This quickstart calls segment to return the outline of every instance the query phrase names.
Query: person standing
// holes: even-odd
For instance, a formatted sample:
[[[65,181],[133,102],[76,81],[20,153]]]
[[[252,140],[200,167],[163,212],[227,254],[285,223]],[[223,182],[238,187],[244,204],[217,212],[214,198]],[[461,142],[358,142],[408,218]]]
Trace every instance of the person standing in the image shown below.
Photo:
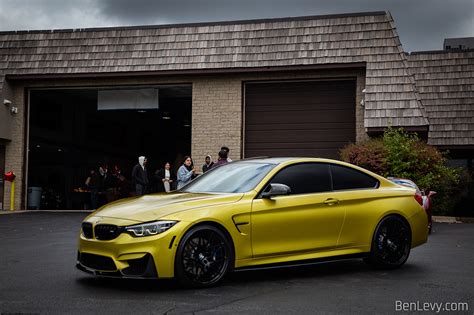
[[[98,194],[100,182],[100,178],[96,171],[92,169],[91,168],[89,177],[86,179],[85,186],[89,189],[90,193],[90,202],[91,210],[96,210],[98,206]]]
[[[214,162],[213,168],[229,163],[228,160],[227,151],[225,149],[221,149],[218,154],[219,157],[217,162],[215,164]]]
[[[205,163],[202,167],[202,169],[203,173],[207,172],[214,164],[214,161],[213,163],[211,155],[207,155],[205,158]]]
[[[190,156],[185,156],[183,164],[178,170],[177,175],[177,189],[180,189],[192,180],[193,175],[195,174],[195,170],[193,166],[192,159]]]
[[[117,180],[116,176],[115,176],[109,172],[108,171],[108,166],[106,163],[103,168],[103,180],[102,187],[105,194],[107,204],[117,199],[116,184],[116,180]]]
[[[148,182],[149,184],[147,170],[146,168],[147,160],[145,156],[141,156],[138,158],[139,164],[135,165],[132,171],[132,178],[133,182],[135,185],[135,191],[137,196],[141,196],[145,194],[146,194],[147,190]]]
[[[118,176],[117,187],[117,191],[118,197],[119,199],[129,197],[130,191],[130,187],[129,183],[125,177],[121,174]]]
[[[156,172],[156,174],[158,181],[158,191],[161,192],[165,191],[166,192],[170,192],[171,190],[171,186],[174,181],[171,176],[171,166],[169,162],[166,162],[164,168]]]
[[[227,158],[226,159],[228,163],[232,162],[232,158],[231,160],[229,156],[230,150],[227,146],[222,146],[221,148],[221,152],[222,150],[226,151]]]
[[[105,191],[104,186],[106,185],[104,185],[107,178],[107,167],[105,164],[99,166],[99,174],[98,172],[99,178],[99,190],[100,192],[104,192]]]

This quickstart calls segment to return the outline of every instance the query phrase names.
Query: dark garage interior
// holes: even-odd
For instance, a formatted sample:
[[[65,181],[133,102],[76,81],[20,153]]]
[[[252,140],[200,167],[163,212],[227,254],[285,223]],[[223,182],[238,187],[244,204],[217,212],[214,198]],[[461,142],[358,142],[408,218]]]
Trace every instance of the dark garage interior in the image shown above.
[[[105,197],[105,190],[119,184],[110,182],[110,178],[118,182],[119,174],[124,175],[119,182],[126,190],[130,188],[131,169],[138,163],[138,156],[146,156],[148,160],[147,168],[150,177],[167,162],[171,163],[173,168],[177,167],[180,159],[191,151],[191,116],[192,88],[190,84],[179,86],[153,86],[148,89],[157,89],[156,108],[127,108],[99,110],[98,95],[103,91],[113,94],[113,90],[93,88],[85,89],[62,89],[30,90],[29,99],[29,140],[28,169],[28,194],[27,203],[29,209],[82,209],[90,207],[85,181],[92,168],[99,173],[107,169],[108,183],[108,187],[103,187],[103,195],[100,199],[100,204],[110,201],[110,196]],[[126,87],[119,90],[130,90],[143,88]],[[155,188],[151,184],[151,192]]]

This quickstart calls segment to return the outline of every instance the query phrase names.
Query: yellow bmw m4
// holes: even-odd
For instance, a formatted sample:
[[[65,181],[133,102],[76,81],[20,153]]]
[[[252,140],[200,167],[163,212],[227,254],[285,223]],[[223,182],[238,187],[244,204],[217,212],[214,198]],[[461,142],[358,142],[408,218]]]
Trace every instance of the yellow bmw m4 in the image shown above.
[[[88,216],[83,222],[79,240],[77,268],[94,275],[130,278],[175,278],[184,286],[205,287],[219,283],[229,272],[237,270],[312,263],[327,260],[359,257],[378,268],[395,268],[405,264],[411,249],[426,242],[428,233],[427,216],[421,204],[422,200],[414,189],[400,186],[378,175],[356,166],[334,160],[311,158],[263,158],[238,161],[215,168],[196,179],[178,191],[125,199],[108,204]]]

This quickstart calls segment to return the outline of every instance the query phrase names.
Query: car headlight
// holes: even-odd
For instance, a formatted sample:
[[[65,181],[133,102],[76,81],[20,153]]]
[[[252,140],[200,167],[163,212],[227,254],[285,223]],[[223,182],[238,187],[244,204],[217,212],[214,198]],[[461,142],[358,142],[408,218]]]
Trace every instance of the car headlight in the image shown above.
[[[179,221],[173,221],[167,220],[169,221],[158,221],[130,226],[125,227],[123,231],[134,237],[140,237],[156,235],[164,232],[176,224]]]

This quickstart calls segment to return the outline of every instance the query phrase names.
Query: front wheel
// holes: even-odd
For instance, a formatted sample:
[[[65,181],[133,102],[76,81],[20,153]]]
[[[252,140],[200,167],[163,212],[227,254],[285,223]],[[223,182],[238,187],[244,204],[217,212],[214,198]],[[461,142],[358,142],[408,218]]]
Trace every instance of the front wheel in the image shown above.
[[[175,263],[175,271],[178,282],[182,285],[188,287],[208,287],[216,284],[221,281],[228,272],[232,269],[233,263],[233,253],[231,243],[223,232],[214,226],[208,225],[202,225],[194,228],[187,232],[178,246]]]
[[[373,237],[371,251],[369,256],[365,261],[379,269],[393,269],[402,266],[408,258],[411,247],[411,231],[409,225],[401,217],[392,215],[386,217],[380,221],[376,229]]]

